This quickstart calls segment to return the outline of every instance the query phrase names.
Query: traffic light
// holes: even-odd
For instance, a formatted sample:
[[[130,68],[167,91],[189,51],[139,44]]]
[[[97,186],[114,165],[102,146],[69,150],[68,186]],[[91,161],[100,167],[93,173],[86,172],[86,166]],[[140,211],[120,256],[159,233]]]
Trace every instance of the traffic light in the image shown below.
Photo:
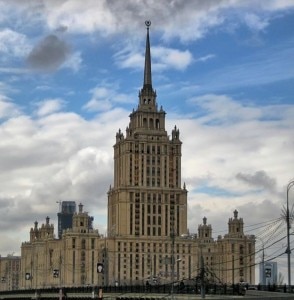
[[[97,263],[97,273],[103,273],[104,271],[104,267],[103,263]]]
[[[59,276],[59,270],[58,269],[54,269],[53,272],[53,276],[54,278],[58,278]]]

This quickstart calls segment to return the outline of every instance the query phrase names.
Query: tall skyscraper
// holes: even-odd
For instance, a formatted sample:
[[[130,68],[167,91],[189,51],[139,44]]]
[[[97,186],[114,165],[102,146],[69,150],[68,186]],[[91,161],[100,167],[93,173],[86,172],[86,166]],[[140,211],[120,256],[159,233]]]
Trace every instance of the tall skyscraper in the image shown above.
[[[60,239],[62,235],[62,231],[65,229],[72,228],[72,222],[73,216],[76,211],[76,205],[75,201],[62,201],[60,204],[60,210],[57,215],[58,217],[58,236]]]

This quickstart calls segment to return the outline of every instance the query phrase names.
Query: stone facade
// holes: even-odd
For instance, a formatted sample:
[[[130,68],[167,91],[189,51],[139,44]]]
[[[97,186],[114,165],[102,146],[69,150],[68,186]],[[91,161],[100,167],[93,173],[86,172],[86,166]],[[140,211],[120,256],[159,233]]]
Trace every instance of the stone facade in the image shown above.
[[[1,257],[0,255],[0,273],[1,277],[0,286],[0,291],[6,291],[15,290],[19,289],[20,283],[21,258],[19,256],[9,255],[6,257]]]
[[[102,259],[103,250],[105,247],[105,238],[99,234],[98,230],[92,229],[90,225],[91,219],[87,212],[83,212],[83,205],[80,203],[78,212],[73,215],[73,227],[63,231],[62,239],[55,239],[53,232],[53,225],[49,223],[49,217],[46,218],[46,223],[39,228],[37,222],[30,232],[30,241],[22,243],[21,250],[22,269],[21,270],[21,286],[24,288],[34,288],[68,286],[81,286],[98,284],[97,262]]]

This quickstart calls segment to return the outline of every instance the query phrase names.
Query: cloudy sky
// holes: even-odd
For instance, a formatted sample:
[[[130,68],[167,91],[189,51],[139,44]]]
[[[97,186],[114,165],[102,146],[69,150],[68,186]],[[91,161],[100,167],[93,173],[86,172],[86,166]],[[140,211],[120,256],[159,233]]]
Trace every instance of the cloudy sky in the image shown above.
[[[113,146],[118,128],[124,131],[129,121],[129,113],[137,106],[139,90],[143,81],[144,52],[146,33],[145,20],[152,20],[150,31],[153,81],[158,96],[157,100],[166,112],[166,128],[169,134],[175,125],[180,128],[180,136],[183,143],[182,178],[188,189],[189,230],[194,233],[205,215],[213,228],[214,236],[226,234],[228,220],[236,209],[244,220],[246,233],[255,233],[266,243],[272,228],[286,228],[281,216],[286,202],[286,186],[294,177],[294,35],[294,2],[290,0],[218,0],[160,0],[139,1],[99,0],[0,0],[0,243],[0,254],[19,253],[21,242],[29,239],[29,231],[35,221],[44,224],[47,214],[57,228],[58,201],[71,200],[84,203],[85,210],[95,217],[94,225],[102,233],[106,232],[107,192],[113,181]],[[285,252],[285,238],[270,251],[278,254]],[[289,191],[290,203],[294,202],[294,189]],[[279,258],[282,264],[286,255]]]

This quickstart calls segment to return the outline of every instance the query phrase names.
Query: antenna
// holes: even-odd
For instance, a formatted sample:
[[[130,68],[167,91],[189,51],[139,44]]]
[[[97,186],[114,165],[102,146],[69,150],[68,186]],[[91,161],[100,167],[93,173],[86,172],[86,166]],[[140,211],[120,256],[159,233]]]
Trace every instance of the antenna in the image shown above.
[[[62,201],[58,200],[60,201],[56,201],[56,203],[59,203],[59,212],[61,212],[61,207]]]

